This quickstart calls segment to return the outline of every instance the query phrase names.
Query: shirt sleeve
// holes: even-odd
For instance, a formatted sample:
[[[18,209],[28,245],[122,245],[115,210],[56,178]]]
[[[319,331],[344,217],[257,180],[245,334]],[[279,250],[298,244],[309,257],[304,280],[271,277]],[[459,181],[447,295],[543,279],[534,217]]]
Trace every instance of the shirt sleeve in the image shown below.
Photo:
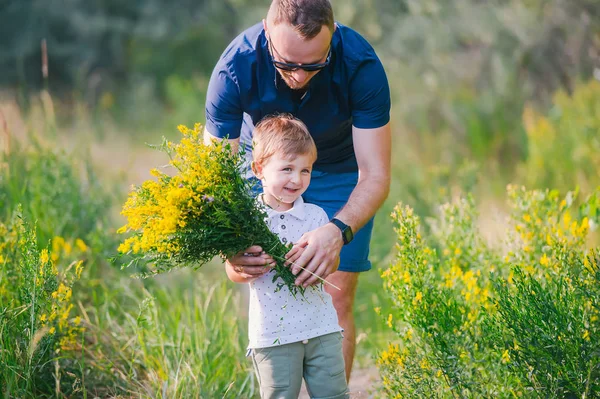
[[[389,122],[391,105],[389,84],[387,78],[384,68],[377,56],[373,54],[373,56],[362,61],[350,82],[350,90],[353,122],[353,126],[364,129],[368,129],[381,127],[385,125]]]
[[[231,139],[239,138],[242,124],[243,114],[241,104],[239,88],[235,75],[224,61],[220,61],[214,69],[209,82],[207,90],[205,114],[206,114],[206,129],[213,135],[219,138],[229,137]]]

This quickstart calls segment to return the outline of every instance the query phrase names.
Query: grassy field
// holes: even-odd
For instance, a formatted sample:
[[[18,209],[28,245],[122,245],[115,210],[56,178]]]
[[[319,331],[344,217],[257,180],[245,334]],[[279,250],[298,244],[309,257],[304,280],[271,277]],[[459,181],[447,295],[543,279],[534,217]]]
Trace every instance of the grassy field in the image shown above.
[[[118,245],[117,228],[124,224],[119,212],[130,186],[150,178],[149,169],[167,162],[161,153],[148,149],[143,143],[159,143],[163,134],[177,140],[176,128],[139,130],[116,123],[109,114],[95,113],[80,105],[57,104],[44,92],[24,111],[9,99],[0,104],[0,205],[0,389],[4,397],[161,397],[170,398],[257,397],[257,387],[249,362],[245,359],[246,319],[245,291],[227,280],[218,261],[197,271],[183,270],[148,279],[131,278],[135,270],[122,270],[109,262]],[[463,278],[469,272],[500,265],[492,248],[502,248],[507,217],[514,213],[505,188],[508,183],[526,184],[532,188],[559,188],[562,193],[580,186],[576,230],[586,223],[586,242],[571,242],[563,249],[552,252],[543,245],[531,253],[523,246],[504,262],[502,277],[506,277],[515,261],[525,270],[536,270],[542,255],[559,257],[572,250],[581,255],[598,240],[593,231],[599,215],[585,198],[600,182],[600,83],[580,84],[572,96],[557,93],[552,113],[523,109],[522,129],[527,137],[524,159],[505,165],[500,155],[481,159],[469,155],[469,146],[446,132],[412,131],[400,123],[400,115],[394,122],[394,172],[391,194],[376,218],[371,257],[375,269],[361,276],[356,302],[357,338],[356,375],[380,367],[383,379],[375,396],[392,397],[402,392],[416,397],[433,388],[439,397],[450,397],[459,386],[461,398],[494,393],[501,384],[513,384],[512,393],[543,395],[542,383],[505,368],[507,355],[518,359],[517,343],[507,349],[502,346],[516,330],[460,330],[485,352],[485,362],[493,362],[496,380],[481,391],[472,389],[483,373],[472,363],[449,362],[449,356],[466,350],[474,360],[484,352],[457,346],[456,341],[427,341],[431,320],[445,320],[433,311],[442,298],[424,295],[424,285],[411,285],[407,282],[426,281],[432,293],[453,267],[452,258],[437,260],[435,272],[408,267],[413,280],[403,274],[414,256],[434,262],[431,253],[454,254]],[[587,345],[600,329],[595,313],[600,299],[592,289],[564,309],[565,317],[586,308],[578,345]],[[420,232],[430,247],[411,248],[404,240],[411,217],[394,209],[398,201],[410,206],[423,221]],[[588,397],[598,397],[597,357],[590,356],[586,367],[560,370],[576,377],[589,372],[579,385]],[[456,217],[441,230],[440,204],[454,204],[469,193],[476,198],[468,212],[455,207]],[[435,387],[405,378],[407,371],[432,370],[428,380],[435,382]],[[550,397],[582,391],[554,380]],[[444,304],[465,297],[459,290],[444,292]],[[481,331],[490,331],[497,339],[496,344],[475,339]],[[452,313],[459,321],[480,303],[463,304],[465,313]],[[537,375],[558,370],[535,363]],[[404,347],[413,360],[410,364],[398,353]],[[419,314],[417,303],[430,300]],[[573,274],[555,274],[577,281]],[[553,287],[549,278],[540,287]],[[416,342],[407,338],[407,334],[420,337]],[[569,355],[580,348],[571,345]]]

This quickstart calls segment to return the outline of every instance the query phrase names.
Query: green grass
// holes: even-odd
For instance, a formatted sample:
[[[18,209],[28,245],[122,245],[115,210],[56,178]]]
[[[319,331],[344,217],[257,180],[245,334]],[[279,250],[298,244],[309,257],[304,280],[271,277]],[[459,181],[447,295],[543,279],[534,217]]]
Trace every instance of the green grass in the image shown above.
[[[238,316],[242,311],[240,296],[231,283],[225,282],[218,265],[214,265],[214,270],[182,271],[158,278],[140,281],[112,272],[110,280],[100,282],[89,305],[85,307],[85,319],[88,326],[86,353],[80,360],[89,372],[85,385],[88,391],[102,395],[112,393],[135,393],[147,397],[174,398],[203,397],[250,397],[257,393],[251,365],[245,357],[246,325]]]
[[[152,279],[137,280],[128,276],[136,270],[122,271],[106,262],[106,258],[115,254],[117,243],[116,228],[122,225],[115,215],[125,200],[126,185],[145,179],[147,171],[161,162],[144,151],[142,137],[159,137],[165,132],[149,131],[128,139],[127,129],[110,123],[101,128],[89,123],[85,116],[75,122],[78,139],[88,137],[90,147],[69,146],[67,151],[58,144],[75,140],[61,124],[61,119],[47,129],[31,115],[26,117],[34,133],[19,145],[14,144],[9,155],[0,155],[0,221],[6,223],[19,203],[23,205],[23,215],[31,222],[37,221],[37,242],[42,249],[57,235],[72,244],[81,237],[90,249],[66,255],[63,248],[59,262],[62,268],[78,258],[86,262],[81,280],[74,285],[72,317],[79,315],[86,330],[80,336],[76,347],[62,352],[60,358],[50,354],[44,373],[37,373],[38,383],[29,378],[23,386],[17,377],[1,391],[7,397],[123,396],[128,397],[257,397],[257,388],[250,364],[245,357],[247,312],[244,287],[228,282],[219,263],[210,264],[197,271],[182,270]],[[434,215],[435,205],[472,191],[482,204],[504,204],[504,186],[508,181],[555,180],[549,175],[543,178],[534,177],[548,169],[536,169],[535,162],[503,168],[502,158],[471,159],[470,150],[446,132],[408,132],[396,126],[394,151],[392,188],[388,199],[377,215],[371,245],[372,270],[361,275],[355,303],[357,346],[355,369],[374,367],[376,355],[400,338],[388,326],[387,316],[392,308],[392,299],[383,293],[380,272],[395,261],[397,237],[389,216],[398,201],[411,205],[422,218]],[[597,103],[580,97],[573,105],[561,96],[561,106],[576,116],[544,118],[569,139],[588,149],[597,143],[593,133],[582,139],[576,132],[594,132],[589,127],[594,119],[577,115],[595,115]],[[597,184],[597,152],[589,151],[575,163],[556,155],[563,149],[544,139],[542,124],[527,128],[527,135],[540,137],[538,144],[549,145],[539,152],[544,160],[552,163],[553,169],[574,177],[586,170],[586,186]],[[10,330],[11,338],[0,341],[0,370],[16,370],[17,361],[8,356],[18,354],[14,344],[17,330]],[[106,138],[119,135],[126,145],[118,155],[113,154],[117,146]],[[2,302],[0,316],[4,316],[19,309],[14,303]],[[3,272],[20,270],[15,263],[0,261]],[[15,290],[15,286],[1,279],[0,290]],[[484,206],[481,215],[488,222],[493,211]],[[125,178],[115,178],[116,168],[122,168]],[[38,139],[53,130],[52,141]],[[486,136],[481,123],[474,134]],[[35,270],[38,260],[31,258],[30,270]],[[7,331],[0,322],[0,336]],[[19,350],[27,353],[27,341]],[[589,85],[588,90],[597,90],[597,85]],[[383,318],[374,311],[380,307]]]

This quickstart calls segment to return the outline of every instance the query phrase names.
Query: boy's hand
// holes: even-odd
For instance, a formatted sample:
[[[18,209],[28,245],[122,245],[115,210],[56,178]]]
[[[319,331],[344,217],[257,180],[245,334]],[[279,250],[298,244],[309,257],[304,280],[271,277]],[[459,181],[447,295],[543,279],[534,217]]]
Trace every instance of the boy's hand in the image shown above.
[[[260,246],[254,246],[240,252],[226,261],[227,265],[236,273],[245,278],[254,278],[259,277],[271,270],[272,267],[275,266],[275,260],[269,255],[264,252]]]

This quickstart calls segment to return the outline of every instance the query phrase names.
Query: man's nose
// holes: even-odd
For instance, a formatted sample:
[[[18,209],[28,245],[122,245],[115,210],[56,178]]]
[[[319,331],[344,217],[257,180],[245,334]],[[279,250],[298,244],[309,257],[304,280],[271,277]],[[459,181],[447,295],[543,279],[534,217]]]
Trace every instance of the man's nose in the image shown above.
[[[292,72],[292,76],[296,82],[300,83],[304,82],[307,78],[309,73],[302,69],[298,69],[298,70]]]

